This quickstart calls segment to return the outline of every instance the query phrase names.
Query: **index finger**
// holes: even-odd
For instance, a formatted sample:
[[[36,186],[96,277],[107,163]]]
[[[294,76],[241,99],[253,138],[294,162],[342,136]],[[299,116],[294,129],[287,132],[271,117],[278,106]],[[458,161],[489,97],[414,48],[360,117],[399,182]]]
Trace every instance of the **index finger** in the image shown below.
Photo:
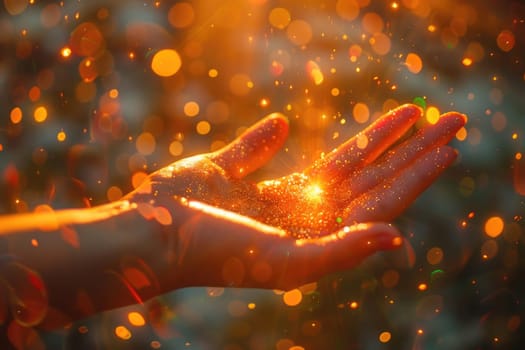
[[[272,113],[257,123],[252,126],[234,141],[209,156],[214,162],[225,170],[227,174],[235,178],[241,178],[260,167],[270,160],[273,155],[282,147],[288,135],[288,121],[286,117],[279,113]]]

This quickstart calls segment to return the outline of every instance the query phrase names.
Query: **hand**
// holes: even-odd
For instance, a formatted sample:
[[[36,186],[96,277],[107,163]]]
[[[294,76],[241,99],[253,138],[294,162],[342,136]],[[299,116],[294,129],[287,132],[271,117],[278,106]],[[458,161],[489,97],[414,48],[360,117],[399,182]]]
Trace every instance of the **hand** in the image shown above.
[[[444,114],[435,125],[428,125],[408,137],[402,143],[396,143],[415,123],[421,116],[421,109],[413,105],[404,105],[386,114],[366,129],[302,171],[284,177],[255,184],[242,179],[265,163],[282,147],[288,132],[288,122],[281,114],[272,114],[253,126],[231,144],[216,152],[194,156],[174,163],[151,174],[139,188],[127,197],[136,201],[151,200],[150,196],[177,196],[192,200],[193,207],[213,214],[213,222],[207,222],[213,233],[205,233],[207,225],[201,224],[188,231],[187,242],[200,241],[200,244],[186,243],[196,250],[184,253],[194,261],[199,254],[206,258],[194,264],[205,267],[216,262],[220,264],[231,255],[249,248],[245,244],[265,253],[265,260],[275,272],[283,259],[287,267],[280,273],[289,286],[317,278],[325,273],[354,266],[367,256],[379,250],[391,249],[401,245],[402,241],[396,229],[385,223],[398,215],[454,161],[456,151],[445,145],[465,123],[465,117],[455,112]],[[302,274],[291,266],[305,268],[306,263],[311,269]],[[206,245],[219,244],[220,248],[207,250]],[[286,257],[274,254],[269,250],[285,252]],[[206,284],[205,279],[191,284]],[[203,202],[210,205],[198,204],[194,201]]]

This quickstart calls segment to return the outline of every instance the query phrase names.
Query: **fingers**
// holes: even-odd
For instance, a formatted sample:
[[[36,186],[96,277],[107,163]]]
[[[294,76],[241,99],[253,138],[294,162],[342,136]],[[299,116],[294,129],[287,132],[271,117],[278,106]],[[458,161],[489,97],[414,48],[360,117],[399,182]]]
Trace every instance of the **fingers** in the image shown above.
[[[305,172],[308,176],[321,178],[332,183],[356,170],[356,168],[363,166],[372,162],[382,153],[396,141],[420,118],[422,111],[418,106],[414,105],[406,104],[391,111],[376,121],[362,132],[352,138],[330,153],[324,158],[316,162],[312,167],[308,168]]]
[[[280,149],[287,137],[288,133],[288,121],[281,113],[274,113],[269,115],[251,127],[230,144],[210,155],[211,159],[231,176],[235,178],[241,178],[265,164]]]
[[[350,206],[346,209],[347,215],[345,215],[347,224],[357,222],[380,221],[389,221],[397,216],[416,199],[418,195],[422,192],[453,162],[457,155],[456,151],[452,148],[448,146],[439,146],[424,154],[425,155],[405,168],[394,177],[390,179],[387,179],[376,186],[353,201]]]
[[[455,112],[443,114],[436,124],[428,126],[422,129],[398,146],[390,150],[384,157],[373,164],[364,168],[350,178],[345,179],[339,188],[345,189],[346,203],[369,190],[385,180],[393,177],[407,166],[421,158],[431,149],[446,144],[452,139],[459,129],[465,125],[466,120],[465,116]]]
[[[314,281],[327,274],[352,268],[374,253],[381,251],[395,249],[403,245],[403,239],[397,229],[389,224],[377,223],[362,223],[346,227],[336,233],[316,239],[298,240],[295,249],[289,252],[285,273],[277,283],[278,287],[286,290],[308,282]]]

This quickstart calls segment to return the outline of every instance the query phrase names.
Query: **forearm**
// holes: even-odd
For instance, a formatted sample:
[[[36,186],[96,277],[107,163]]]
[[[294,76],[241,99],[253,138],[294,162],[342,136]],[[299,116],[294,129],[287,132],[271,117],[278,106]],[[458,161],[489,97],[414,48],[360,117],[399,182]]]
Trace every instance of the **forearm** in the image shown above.
[[[50,309],[65,315],[65,319],[78,319],[101,311],[144,301],[161,293],[177,288],[176,252],[178,235],[177,229],[182,217],[189,215],[184,207],[172,205],[178,209],[169,211],[165,207],[146,204],[134,204],[127,201],[122,201],[88,209],[78,209],[27,215],[0,217],[0,239],[3,246],[0,275],[0,293],[13,293],[43,302],[47,297]],[[22,279],[15,274],[30,274],[32,271],[43,283],[41,291],[33,277]],[[35,295],[40,295],[45,299],[37,299]],[[35,289],[28,293],[26,287]],[[33,322],[40,322],[37,317]]]

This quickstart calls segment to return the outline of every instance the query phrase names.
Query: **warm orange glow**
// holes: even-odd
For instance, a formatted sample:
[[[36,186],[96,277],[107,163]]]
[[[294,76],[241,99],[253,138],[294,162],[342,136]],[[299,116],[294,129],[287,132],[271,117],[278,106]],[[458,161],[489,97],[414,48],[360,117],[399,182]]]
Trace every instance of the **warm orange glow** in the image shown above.
[[[381,332],[379,336],[379,341],[382,343],[386,343],[390,341],[391,339],[391,333],[387,331],[383,331],[385,332]]]
[[[405,61],[407,68],[411,73],[416,74],[417,74],[422,70],[423,66],[423,62],[420,56],[415,53],[409,53],[406,58]]]
[[[33,86],[29,91],[28,95],[29,99],[33,102],[35,102],[40,99],[41,93],[41,91],[39,87],[37,86]]]
[[[490,237],[494,238],[497,237],[503,232],[504,228],[504,222],[502,218],[498,216],[493,216],[488,219],[485,223],[484,228],[485,233]]]
[[[154,136],[150,133],[148,132],[144,132],[138,136],[135,143],[137,151],[143,155],[150,155],[155,151],[156,145],[156,140]]]
[[[200,108],[198,103],[194,101],[189,101],[184,104],[184,114],[189,117],[193,117],[198,115],[200,111]]]
[[[47,109],[43,106],[38,106],[34,111],[34,120],[39,123],[44,122],[47,118],[48,114]]]
[[[429,264],[434,265],[438,264],[442,261],[443,257],[444,254],[442,249],[438,247],[433,247],[427,251],[426,257]]]
[[[11,110],[10,115],[10,119],[13,124],[17,124],[21,122],[22,120],[23,115],[22,111],[20,107],[15,107]]]
[[[431,124],[436,124],[439,119],[440,115],[440,112],[438,108],[434,107],[429,107],[426,111],[425,116],[427,121]]]
[[[472,65],[473,61],[471,58],[467,57],[465,57],[464,59],[463,57],[462,64],[467,67],[468,67]]]
[[[173,5],[170,9],[168,13],[168,20],[171,25],[176,28],[182,28],[189,27],[193,22],[195,18],[195,12],[192,5],[187,2],[180,2]]]
[[[127,328],[124,326],[117,326],[114,331],[115,335],[119,338],[123,340],[128,340],[130,339],[132,335],[128,328]]]
[[[291,16],[288,10],[284,8],[275,8],[270,11],[268,19],[271,25],[276,28],[279,29],[283,29],[287,27],[291,20]]]
[[[321,188],[319,184],[315,183],[314,183],[309,186],[305,188],[304,192],[307,199],[312,202],[321,202],[322,200],[323,189]]]
[[[352,111],[353,113],[353,117],[355,121],[361,124],[368,122],[368,121],[370,117],[370,112],[368,106],[365,104],[360,102],[355,104]]]
[[[128,319],[131,325],[138,327],[143,326],[146,324],[144,317],[138,312],[131,312],[129,313],[128,314]]]
[[[132,175],[132,184],[133,188],[137,188],[146,178],[148,176],[147,173],[140,171],[138,171]]]
[[[209,133],[211,130],[211,124],[207,121],[201,121],[197,123],[196,128],[197,133],[201,135],[205,135]]]
[[[515,38],[514,33],[509,30],[504,30],[499,33],[499,34],[496,41],[498,46],[502,51],[507,52],[511,51],[514,47],[515,43]]]
[[[349,305],[350,308],[355,310],[356,309],[360,306],[359,305],[356,301],[352,301]]]
[[[287,26],[286,31],[288,39],[294,44],[298,46],[302,46],[308,44],[312,38],[313,32],[311,26],[307,21],[301,20],[294,20]]]
[[[119,187],[115,186],[112,186],[108,188],[106,192],[106,195],[109,201],[115,201],[119,199],[123,196],[123,192],[122,191]]]
[[[294,289],[289,291],[288,291],[283,294],[283,302],[288,306],[295,306],[301,303],[303,295],[299,289]]]
[[[181,59],[179,55],[176,50],[170,49],[164,49],[159,51],[154,55],[151,63],[151,67],[154,73],[162,77],[168,77],[172,76],[178,72],[181,67],[182,63]]]
[[[372,49],[376,54],[381,55],[386,55],[389,51],[390,53],[391,45],[391,41],[389,37],[385,34],[380,32],[381,33],[376,33],[369,39],[369,43],[372,47]]]
[[[57,134],[57,141],[62,142],[66,140],[67,136],[65,132],[63,131],[59,131]]]
[[[425,283],[420,283],[417,288],[418,288],[419,291],[424,291],[428,289],[428,285]]]

